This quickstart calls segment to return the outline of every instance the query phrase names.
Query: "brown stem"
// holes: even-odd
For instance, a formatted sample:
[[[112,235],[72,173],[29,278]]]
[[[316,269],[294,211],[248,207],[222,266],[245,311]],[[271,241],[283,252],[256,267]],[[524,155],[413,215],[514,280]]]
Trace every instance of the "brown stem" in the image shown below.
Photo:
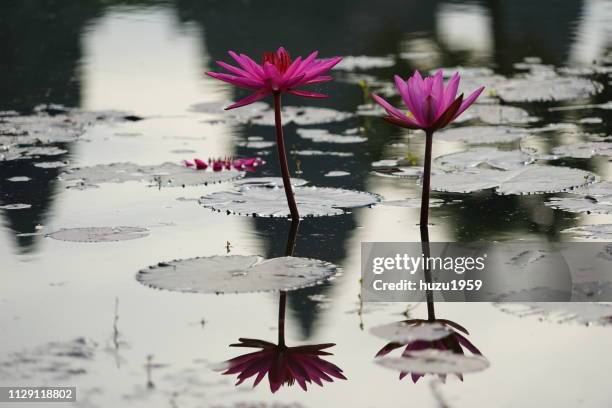
[[[297,234],[300,222],[299,218],[296,220],[292,220],[287,240],[285,252],[285,256],[293,256]]]
[[[290,176],[286,154],[285,147],[281,117],[281,96],[280,92],[276,92],[273,94],[274,100],[275,122],[276,132],[276,141],[280,166],[284,188],[292,220],[299,220],[299,213],[295,200],[291,183]]]

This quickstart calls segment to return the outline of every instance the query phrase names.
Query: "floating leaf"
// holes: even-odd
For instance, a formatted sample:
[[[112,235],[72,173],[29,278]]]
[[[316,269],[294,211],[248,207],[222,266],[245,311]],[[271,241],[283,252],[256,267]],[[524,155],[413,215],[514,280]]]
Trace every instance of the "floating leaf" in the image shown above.
[[[604,181],[603,182],[595,183],[568,191],[572,194],[581,197],[552,197],[545,205],[555,208],[570,212],[581,213],[612,214],[612,182]]]
[[[431,188],[436,191],[466,193],[496,187],[495,193],[503,195],[517,195],[561,192],[584,186],[597,181],[596,176],[592,173],[577,169],[556,166],[530,165],[521,169],[505,171],[477,168],[472,168],[458,172],[432,175]]]
[[[57,240],[73,242],[95,243],[102,242],[112,242],[139,239],[149,235],[149,230],[145,228],[122,226],[116,227],[91,227],[79,228],[61,229],[46,236]]]
[[[465,169],[484,165],[488,165],[494,168],[504,170],[508,170],[521,168],[534,161],[533,157],[520,150],[500,150],[495,148],[481,147],[437,157],[434,161],[439,165],[459,169]]]
[[[354,116],[351,113],[338,111],[333,109],[316,107],[307,107],[285,106],[282,111],[282,116],[283,124],[293,123],[299,126],[304,125],[312,125],[332,123],[337,122],[342,122]],[[274,126],[274,111],[270,109],[248,118],[244,122],[256,125],[267,126]]]
[[[411,324],[408,322],[400,321],[375,327],[370,330],[372,334],[388,341],[402,344],[406,344],[415,341],[435,341],[453,334],[453,331],[443,324],[438,322],[417,324]]]
[[[598,225],[588,225],[566,229],[561,232],[565,233],[569,233],[582,238],[612,241],[612,224],[600,224]]]
[[[353,135],[339,135],[333,134],[328,131],[324,129],[298,129],[297,132],[302,138],[311,140],[316,143],[359,143],[363,142],[367,140],[367,138],[361,136]]]
[[[525,129],[505,126],[465,126],[463,127],[456,127],[443,130],[434,135],[437,140],[457,142],[464,142],[470,144],[488,144],[511,143],[519,140],[530,135],[529,131]]]
[[[53,169],[67,166],[69,164],[68,163],[60,161],[54,161],[52,162],[40,162],[34,163],[34,166],[39,168],[48,169]]]
[[[612,305],[600,303],[589,303],[567,302],[560,303],[554,302],[540,302],[536,303],[499,303],[493,304],[503,311],[519,317],[536,317],[540,320],[562,324],[578,324],[590,326],[608,326],[612,325]]]
[[[352,152],[342,152],[330,151],[310,150],[295,150],[290,152],[292,154],[302,156],[325,156],[346,157],[350,157],[354,155]]]
[[[421,208],[421,198],[405,198],[405,199],[395,200],[390,200],[381,202],[381,205],[390,206],[409,208]],[[444,203],[443,200],[437,199],[429,199],[429,208],[433,208],[440,207]]]
[[[7,181],[14,182],[26,182],[31,180],[31,178],[26,176],[14,176],[16,177],[7,178]]]
[[[363,55],[361,56],[344,56],[341,62],[335,66],[335,69],[342,70],[350,71],[357,70],[367,70],[377,68],[386,68],[395,65],[395,60],[391,57],[367,56]]]
[[[500,98],[506,102],[536,102],[557,101],[574,100],[589,97],[600,92],[604,88],[601,84],[584,78],[564,77],[555,76],[550,78],[546,77],[538,77],[531,75],[525,78],[512,79],[505,82],[497,87],[497,92]]]
[[[286,201],[284,189],[272,189],[260,187],[243,188],[237,191],[231,191],[217,192],[200,198],[199,203],[207,208],[232,214],[274,217],[289,217],[289,210]],[[314,187],[294,187],[295,199],[301,216],[306,217],[344,214],[345,209],[369,206],[377,203],[381,200],[380,196],[370,193],[341,189]]]
[[[314,259],[291,257],[281,257],[266,260],[258,256],[228,255],[230,256],[213,256],[163,262],[140,271],[136,277],[139,282],[153,288],[192,293],[244,293],[268,291],[287,291],[312,286],[323,282],[338,274],[338,267],[328,262]]]
[[[455,121],[457,123],[473,120],[478,120],[485,123],[498,125],[511,124],[524,124],[536,121],[537,119],[530,116],[526,110],[517,107],[493,104],[476,104],[471,106],[468,110],[461,114]]]
[[[375,360],[381,366],[401,372],[405,372],[423,374],[461,374],[481,371],[489,367],[489,363],[487,359],[478,355],[467,356],[463,354],[456,353],[449,351],[441,351],[433,349],[427,349],[420,351],[411,351],[409,355],[403,357],[387,358],[383,358]]]
[[[28,209],[32,207],[30,204],[16,203],[13,204],[1,205],[0,204],[0,209],[9,210],[19,210]]]
[[[234,182],[234,185],[241,186],[256,187],[260,187],[283,188],[283,179],[280,177],[249,177]],[[308,184],[308,181],[298,178],[291,178],[291,185],[295,187],[302,186]]]
[[[561,157],[584,158],[590,158],[594,156],[603,156],[612,157],[612,143],[608,142],[585,142],[581,143],[577,143],[568,145],[559,146],[552,149],[552,154]]]
[[[325,174],[324,176],[327,177],[342,177],[350,175],[351,173],[345,171],[335,170],[334,171],[330,171]]]
[[[139,165],[132,163],[115,163],[111,164],[103,164],[90,167],[75,168],[59,175],[62,180],[84,185],[95,185],[103,183],[121,183],[132,181],[154,182],[162,187],[169,187],[199,185],[204,185],[234,180],[244,176],[244,172],[233,169],[215,172],[211,171],[199,171],[173,163],[164,163],[160,165]]]

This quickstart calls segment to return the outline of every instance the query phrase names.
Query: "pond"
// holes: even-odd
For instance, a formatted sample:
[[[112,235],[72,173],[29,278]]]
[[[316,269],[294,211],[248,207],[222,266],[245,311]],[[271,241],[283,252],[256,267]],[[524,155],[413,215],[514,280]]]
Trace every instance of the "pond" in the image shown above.
[[[610,241],[612,183],[612,6],[604,0],[520,1],[314,1],[298,4],[279,1],[92,1],[4,2],[0,7],[0,255],[2,259],[0,297],[0,386],[76,385],[78,407],[309,407],[322,406],[389,407],[411,405],[422,407],[610,406],[609,380],[612,305],[588,303],[505,304],[479,303],[367,303],[360,298],[361,241],[419,241],[420,180],[425,146],[424,133],[388,125],[368,95],[373,91],[399,105],[392,75],[430,74],[440,67],[447,79],[456,70],[462,75],[461,92],[487,87],[476,103],[450,126],[435,135],[429,234],[433,242]],[[229,61],[227,49],[259,56],[282,45],[298,56],[319,49],[320,55],[345,57],[331,73],[335,81],[313,87],[331,97],[320,100],[283,96],[286,146],[295,189],[307,215],[297,228],[284,217],[285,203],[277,160],[271,98],[228,112],[221,109],[249,93],[206,76],[218,60]],[[400,326],[406,343],[421,335],[434,342],[444,335],[460,336],[437,349],[466,349],[471,360],[420,350],[408,367],[393,346]],[[279,386],[277,376],[252,388],[256,376],[280,355],[304,366],[313,382]],[[430,306],[445,323],[429,329],[421,327]],[[255,364],[244,384],[235,386],[244,363]],[[399,375],[426,370],[443,376]],[[230,360],[257,351],[245,360]],[[393,357],[380,362],[377,353]]]

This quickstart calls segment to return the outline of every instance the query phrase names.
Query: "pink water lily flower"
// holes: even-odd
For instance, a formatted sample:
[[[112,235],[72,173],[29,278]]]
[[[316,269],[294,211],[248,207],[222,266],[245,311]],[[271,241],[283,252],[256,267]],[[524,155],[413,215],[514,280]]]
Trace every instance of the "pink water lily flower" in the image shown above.
[[[435,75],[427,77],[423,79],[418,70],[406,81],[397,75],[394,77],[396,86],[409,112],[405,113],[389,104],[386,100],[375,94],[371,95],[375,101],[385,109],[388,115],[384,119],[395,125],[411,129],[421,129],[431,132],[444,128],[474,103],[483,90],[483,86],[477,89],[464,99],[463,94],[456,96],[460,80],[459,74],[455,73],[445,86],[443,79],[443,70],[438,70]]]
[[[247,55],[229,51],[229,55],[235,60],[239,67],[234,66],[218,60],[217,64],[230,73],[207,72],[208,76],[227,82],[236,86],[254,91],[251,95],[225,108],[232,109],[250,104],[274,93],[287,93],[310,98],[324,98],[328,95],[296,88],[329,81],[333,79],[326,73],[340,62],[341,58],[337,57],[326,59],[317,59],[318,51],[314,51],[306,58],[298,57],[292,60],[289,53],[281,46],[276,52],[268,52],[264,53],[261,64],[257,63]]]

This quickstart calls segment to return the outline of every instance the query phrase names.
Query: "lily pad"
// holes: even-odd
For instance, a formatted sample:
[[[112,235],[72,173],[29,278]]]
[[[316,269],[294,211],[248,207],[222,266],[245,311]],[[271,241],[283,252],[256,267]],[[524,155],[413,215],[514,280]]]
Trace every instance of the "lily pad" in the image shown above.
[[[566,229],[561,232],[568,233],[582,238],[612,241],[612,224],[600,224],[598,225],[588,225]]]
[[[314,107],[306,107],[286,106],[282,108],[282,118],[283,124],[293,123],[299,126],[306,125],[311,125],[324,124],[344,121],[354,116],[354,115],[348,112],[343,112],[328,108]],[[274,114],[273,110],[269,109],[247,119],[244,122],[256,125],[267,126],[274,126]]]
[[[486,358],[477,355],[467,356],[463,354],[432,349],[417,351],[411,351],[410,354],[402,357],[386,358],[377,359],[376,363],[384,367],[401,372],[405,372],[423,374],[459,374],[476,372],[484,370],[490,365]]]
[[[388,341],[403,344],[415,341],[435,341],[448,336],[454,332],[443,324],[437,322],[418,324],[410,324],[404,321],[400,321],[375,327],[370,330],[371,334],[384,339]]]
[[[317,150],[295,150],[290,153],[299,156],[323,156],[346,157],[353,157],[355,153],[349,152],[325,151]]]
[[[26,182],[31,180],[31,178],[26,176],[14,176],[16,177],[7,178],[7,181],[14,182]]]
[[[119,226],[117,227],[93,227],[79,228],[61,229],[55,232],[48,234],[47,236],[54,239],[62,241],[90,243],[123,241],[143,238],[149,235],[149,229],[138,227]]]
[[[328,131],[324,129],[298,129],[297,132],[302,138],[311,140],[316,143],[359,143],[364,142],[368,139],[362,136],[352,135],[341,135],[333,134]]]
[[[421,198],[404,198],[406,199],[394,200],[390,200],[381,202],[380,204],[386,206],[391,206],[409,208],[421,208]],[[429,199],[429,207],[432,208],[440,207],[445,201],[438,199]]]
[[[605,181],[574,189],[569,192],[577,197],[552,197],[545,205],[568,212],[579,213],[612,214],[612,182]]]
[[[32,207],[30,204],[16,203],[13,204],[1,205],[0,204],[0,209],[7,210],[19,210],[28,209]]]
[[[68,165],[68,163],[67,162],[57,161],[54,161],[50,162],[40,162],[34,163],[34,166],[39,168],[48,169],[54,169],[64,167]]]
[[[537,121],[537,118],[531,117],[527,111],[521,108],[510,106],[494,104],[475,104],[459,116],[455,121],[455,124],[472,120],[477,120],[489,124],[497,125],[514,124],[526,124],[532,122]]]
[[[246,188],[244,187],[237,191],[229,191],[217,192],[200,198],[199,203],[207,208],[232,214],[271,217],[288,217],[289,213],[284,190],[259,187]],[[344,214],[346,209],[370,206],[381,201],[381,197],[375,194],[357,191],[340,189],[315,187],[295,187],[294,192],[296,201],[301,217],[312,217]]]
[[[494,304],[503,311],[519,317],[536,317],[540,320],[562,324],[577,324],[591,326],[612,326],[612,305],[600,303],[590,303],[566,302],[562,303],[552,302],[539,302],[537,303],[500,303]]]
[[[65,181],[81,185],[95,185],[105,183],[122,183],[132,181],[138,181],[151,182],[163,187],[189,186],[196,185],[204,185],[235,180],[244,176],[244,172],[233,169],[215,172],[211,171],[200,171],[173,163],[164,163],[160,165],[149,166],[130,163],[113,163],[73,169],[61,174],[60,178]]]
[[[529,131],[525,129],[505,126],[466,126],[462,127],[456,127],[443,130],[435,134],[435,139],[452,142],[462,142],[470,144],[489,144],[512,143],[530,135]]]
[[[525,78],[512,79],[505,82],[497,87],[497,92],[500,98],[506,102],[541,102],[575,100],[583,98],[587,98],[600,92],[604,88],[601,84],[584,78],[566,77],[555,76],[550,78],[546,77],[533,76],[529,76]]]
[[[139,282],[149,287],[181,292],[218,294],[231,293],[244,293],[270,291],[285,291],[294,290],[319,284],[338,274],[339,268],[331,263],[314,259],[291,257],[284,257],[267,259],[257,256],[229,255],[231,256],[213,256],[163,262],[140,271],[136,277]]]
[[[378,68],[385,68],[394,66],[395,62],[392,57],[368,56],[363,55],[361,56],[344,56],[339,64],[335,65],[335,69],[340,70],[352,71],[355,70],[366,70]]]
[[[433,190],[445,192],[467,193],[496,187],[495,192],[502,195],[520,195],[562,192],[585,186],[596,181],[597,177],[592,173],[577,169],[556,166],[530,165],[520,169],[508,171],[503,171],[490,169],[474,168],[451,173],[432,175],[431,186]]]
[[[520,150],[500,150],[495,148],[481,147],[437,157],[435,161],[439,166],[450,167],[456,169],[465,169],[485,165],[487,165],[493,168],[503,170],[508,170],[521,168],[535,160],[532,156]]]
[[[343,177],[352,174],[346,171],[334,170],[335,171],[330,171],[323,175],[326,177]]]
[[[561,157],[584,158],[590,158],[594,156],[603,156],[612,157],[612,143],[608,142],[586,142],[582,143],[578,143],[567,145],[558,146],[552,149],[552,154]]]
[[[283,179],[280,177],[249,177],[234,182],[234,185],[240,186],[257,187],[283,188]],[[302,186],[308,184],[308,181],[298,178],[291,178],[291,185],[294,187]]]

